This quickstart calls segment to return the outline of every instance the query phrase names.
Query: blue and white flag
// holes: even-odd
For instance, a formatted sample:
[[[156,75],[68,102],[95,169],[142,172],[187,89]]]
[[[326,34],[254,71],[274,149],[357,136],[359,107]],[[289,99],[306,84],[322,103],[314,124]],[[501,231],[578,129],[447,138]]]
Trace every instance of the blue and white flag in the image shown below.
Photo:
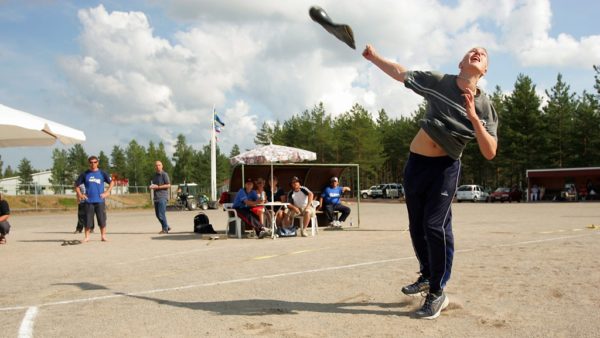
[[[214,114],[214,121],[220,125],[220,126],[224,127],[225,126],[225,122],[224,124],[216,113],[215,111]]]

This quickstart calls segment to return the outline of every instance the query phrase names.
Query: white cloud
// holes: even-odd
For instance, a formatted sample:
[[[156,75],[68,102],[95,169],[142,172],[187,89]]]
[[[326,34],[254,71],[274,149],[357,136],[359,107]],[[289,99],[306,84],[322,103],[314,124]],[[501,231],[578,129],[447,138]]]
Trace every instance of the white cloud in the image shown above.
[[[600,60],[600,35],[585,36],[578,40],[569,34],[561,33],[556,37],[550,36],[552,12],[549,0],[520,0],[514,2],[509,15],[502,18],[500,22],[504,34],[504,42],[506,49],[512,51],[524,66],[564,66],[589,68]]]
[[[182,28],[169,36],[158,36],[144,12],[107,11],[103,6],[79,11],[82,28],[80,36],[81,54],[63,58],[62,64],[79,96],[75,100],[86,105],[104,119],[133,127],[131,137],[157,135],[170,147],[178,133],[184,133],[192,143],[206,144],[209,130],[211,109],[215,105],[227,124],[220,136],[220,147],[227,152],[234,143],[243,149],[252,147],[257,128],[265,121],[284,120],[322,101],[328,113],[338,115],[350,109],[355,102],[361,104],[374,114],[383,107],[391,117],[411,114],[423,100],[363,59],[360,53],[366,43],[372,43],[381,54],[412,69],[431,69],[457,71],[457,64],[466,50],[473,46],[485,46],[488,50],[514,54],[525,65],[580,64],[587,67],[591,60],[600,60],[600,36],[583,37],[578,40],[565,33],[554,38],[549,35],[552,11],[547,0],[506,0],[498,1],[460,0],[453,8],[435,0],[411,1],[384,0],[371,2],[352,0],[342,2],[327,0],[321,2],[335,21],[351,24],[357,41],[357,51],[352,51],[310,20],[307,9],[315,2],[306,0],[290,2],[271,0],[256,2],[243,1],[175,0],[167,4],[158,2]],[[484,80],[479,84],[485,88],[488,82]]]
[[[238,144],[242,150],[253,148],[253,142],[252,141],[258,131],[258,117],[255,115],[250,113],[250,108],[246,102],[239,100],[235,102],[234,107],[226,109],[224,113],[217,112],[221,120],[225,125],[219,137],[219,146],[222,151],[227,152],[234,144]]]

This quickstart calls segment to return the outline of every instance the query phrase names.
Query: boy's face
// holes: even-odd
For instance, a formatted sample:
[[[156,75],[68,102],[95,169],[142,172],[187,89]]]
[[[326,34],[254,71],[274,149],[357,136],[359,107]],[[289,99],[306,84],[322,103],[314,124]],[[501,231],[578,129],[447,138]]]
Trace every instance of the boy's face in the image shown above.
[[[478,71],[482,77],[487,71],[488,65],[488,59],[487,50],[481,47],[475,47],[470,50],[465,54],[463,58],[459,64],[459,67],[462,71],[464,67],[467,67],[478,70]]]

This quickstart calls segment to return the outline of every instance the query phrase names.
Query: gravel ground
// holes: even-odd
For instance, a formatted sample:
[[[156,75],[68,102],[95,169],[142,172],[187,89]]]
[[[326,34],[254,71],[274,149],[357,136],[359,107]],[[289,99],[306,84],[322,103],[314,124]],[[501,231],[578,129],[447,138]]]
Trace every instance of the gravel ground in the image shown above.
[[[151,210],[108,211],[108,242],[101,242],[97,231],[90,242],[78,245],[61,245],[67,241],[82,240],[82,234],[73,234],[77,217],[72,213],[11,215],[12,230],[6,245],[0,245],[3,288],[0,293],[0,336],[77,337],[267,336],[278,337],[438,336],[459,337],[597,337],[600,330],[600,296],[597,290],[600,280],[600,230],[590,225],[600,225],[600,203],[483,204],[453,204],[456,251],[453,274],[446,290],[451,304],[435,321],[417,320],[411,314],[421,305],[422,297],[406,297],[399,292],[400,286],[416,280],[418,267],[407,230],[407,216],[403,203],[361,203],[361,226],[357,229],[357,214],[353,213],[354,227],[338,231],[321,230],[316,237],[303,238],[202,240],[192,232],[194,212],[168,212],[173,232],[159,236],[160,227]],[[222,210],[210,210],[206,212],[217,230],[224,231],[226,216]]]

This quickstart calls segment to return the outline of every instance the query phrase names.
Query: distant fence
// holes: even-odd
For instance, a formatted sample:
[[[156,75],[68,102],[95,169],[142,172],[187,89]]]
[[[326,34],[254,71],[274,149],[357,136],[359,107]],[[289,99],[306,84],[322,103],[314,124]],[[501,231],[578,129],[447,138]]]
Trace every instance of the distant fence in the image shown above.
[[[18,197],[18,203],[11,204],[11,210],[18,211],[68,210],[76,207],[77,203],[75,197],[76,193],[72,185],[44,185],[35,183],[31,184],[10,184],[3,181],[0,185],[0,192],[9,200]],[[125,208],[129,207],[133,208],[146,206],[149,201],[132,196],[135,195],[144,195],[151,199],[150,193],[151,191],[148,186],[141,186],[121,185],[115,184],[110,194],[115,198],[107,198],[107,206],[117,208]],[[175,200],[178,195],[178,185],[172,185],[170,191],[170,199]],[[209,195],[207,187],[198,187],[197,193]],[[125,197],[129,195],[132,197],[121,199],[117,196]],[[121,202],[125,199],[128,203]],[[52,204],[48,199],[53,200]]]
[[[75,191],[72,185],[44,185],[35,183],[29,184],[10,184],[2,183],[0,186],[0,192],[6,195],[12,196],[23,195],[75,195]],[[150,191],[148,186],[115,185],[110,193],[116,195],[133,193],[137,194],[142,193],[149,193]]]

